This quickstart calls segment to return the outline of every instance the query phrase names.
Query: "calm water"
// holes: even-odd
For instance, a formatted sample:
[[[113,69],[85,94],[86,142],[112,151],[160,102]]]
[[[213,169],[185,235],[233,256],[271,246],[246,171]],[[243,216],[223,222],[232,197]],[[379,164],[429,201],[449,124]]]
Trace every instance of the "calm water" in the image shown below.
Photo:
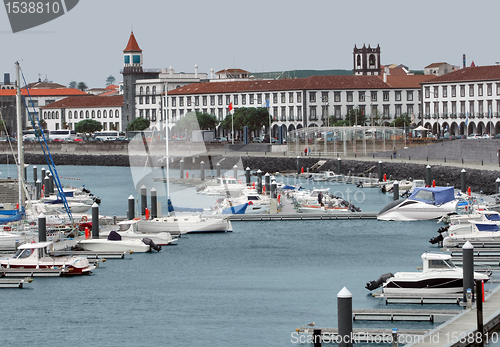
[[[438,250],[427,242],[436,232],[438,225],[434,222],[382,222],[374,220],[340,221],[233,222],[234,233],[183,236],[176,246],[166,247],[160,253],[134,254],[123,260],[108,260],[89,277],[36,279],[23,290],[2,290],[0,346],[142,346],[157,345],[180,346],[293,346],[290,335],[297,328],[314,321],[317,327],[337,327],[337,293],[345,286],[353,293],[353,308],[388,308],[381,300],[372,297],[364,287],[367,281],[377,279],[383,272],[414,271],[421,263],[420,255],[427,250]],[[78,182],[102,198],[101,213],[125,215],[128,195],[135,195],[133,176],[128,168],[59,166],[58,173],[62,177],[84,178],[78,181],[63,179],[63,184]],[[193,188],[177,186],[171,190],[174,205],[208,207],[213,200],[195,193]],[[366,211],[378,211],[392,199],[376,190],[364,188],[364,201],[354,204]],[[431,328],[431,323],[356,323],[354,327]],[[334,190],[357,191],[353,185],[336,185]],[[7,167],[0,165],[1,177],[6,177]],[[11,177],[16,169],[10,167]],[[32,177],[28,168],[28,180]]]

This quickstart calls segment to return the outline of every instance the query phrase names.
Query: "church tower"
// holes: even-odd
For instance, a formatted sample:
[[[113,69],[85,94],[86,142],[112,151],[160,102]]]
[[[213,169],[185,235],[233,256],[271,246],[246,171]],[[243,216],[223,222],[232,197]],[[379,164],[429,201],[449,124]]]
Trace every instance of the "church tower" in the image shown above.
[[[124,104],[122,113],[123,117],[122,122],[123,127],[122,131],[125,131],[129,123],[136,118],[136,81],[142,79],[150,79],[159,77],[159,72],[155,71],[143,71],[143,54],[136,40],[133,32],[131,32],[127,46],[123,51],[124,61],[123,59],[124,66],[122,74],[123,74],[123,86]]]
[[[367,48],[364,44],[363,47],[359,49],[355,46],[353,52],[354,67],[353,70],[354,75],[381,75],[380,52],[380,48],[378,44],[376,48],[371,48],[370,45]]]

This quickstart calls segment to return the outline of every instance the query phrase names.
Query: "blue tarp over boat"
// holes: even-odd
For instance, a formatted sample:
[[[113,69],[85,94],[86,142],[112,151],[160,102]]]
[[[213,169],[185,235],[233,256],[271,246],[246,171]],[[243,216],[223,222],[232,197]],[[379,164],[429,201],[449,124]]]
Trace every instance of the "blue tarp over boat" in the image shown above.
[[[245,214],[246,209],[248,205],[248,203],[245,203],[240,205],[234,206],[232,206],[223,210],[222,213],[223,214]]]
[[[409,198],[415,200],[424,202],[430,204],[437,205],[441,205],[451,201],[455,200],[454,191],[454,187],[416,187],[413,191]]]
[[[0,218],[0,224],[5,224],[7,223],[21,220],[24,215],[25,215],[25,211],[23,207],[19,210],[0,210],[0,214],[9,216],[11,217]]]

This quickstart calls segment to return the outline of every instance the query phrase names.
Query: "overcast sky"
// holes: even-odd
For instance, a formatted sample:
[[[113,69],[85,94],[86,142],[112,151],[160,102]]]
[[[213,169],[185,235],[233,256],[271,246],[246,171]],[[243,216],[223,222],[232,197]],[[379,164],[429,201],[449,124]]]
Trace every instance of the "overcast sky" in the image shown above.
[[[14,76],[14,62],[19,59],[28,83],[37,80],[39,75],[66,86],[72,80],[86,82],[89,87],[103,87],[109,74],[121,81],[122,55],[132,28],[140,47],[143,51],[145,68],[165,68],[172,66],[176,72],[194,72],[194,64],[199,65],[199,72],[237,67],[253,72],[301,69],[353,69],[353,45],[381,45],[381,64],[404,64],[414,70],[421,70],[428,64],[442,61],[461,66],[463,53],[467,54],[467,65],[474,61],[476,65],[491,65],[500,60],[500,49],[495,38],[498,33],[500,2],[496,0],[479,1],[447,0],[396,1],[280,0],[227,1],[223,0],[171,1],[143,0],[81,0],[75,8],[59,18],[39,26],[16,34],[12,33],[5,9],[0,9],[1,74],[9,72]]]

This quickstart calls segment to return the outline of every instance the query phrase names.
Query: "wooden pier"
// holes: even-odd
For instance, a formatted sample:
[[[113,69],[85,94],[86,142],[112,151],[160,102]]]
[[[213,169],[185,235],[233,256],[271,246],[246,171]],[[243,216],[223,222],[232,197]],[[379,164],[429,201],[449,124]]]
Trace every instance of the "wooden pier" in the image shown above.
[[[26,277],[27,278],[17,279],[11,279],[1,278],[0,281],[0,288],[23,288],[24,284],[26,283],[30,283],[34,280],[33,279]]]

